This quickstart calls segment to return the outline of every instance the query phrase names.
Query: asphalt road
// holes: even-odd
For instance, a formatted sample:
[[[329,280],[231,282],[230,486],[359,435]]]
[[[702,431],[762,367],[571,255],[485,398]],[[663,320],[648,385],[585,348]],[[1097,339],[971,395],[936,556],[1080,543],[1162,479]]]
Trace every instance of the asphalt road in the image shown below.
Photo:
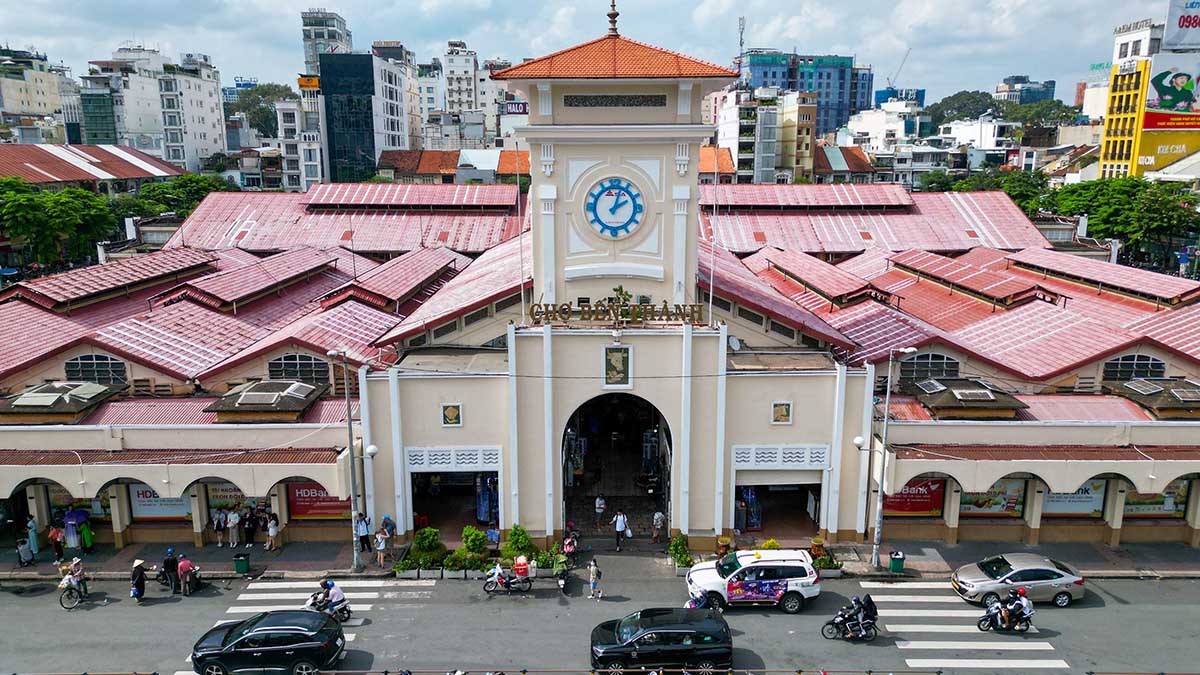
[[[796,617],[768,609],[736,609],[726,614],[734,634],[736,669],[901,671],[940,669],[948,673],[1130,671],[1196,671],[1200,653],[1195,627],[1200,624],[1200,581],[1091,581],[1087,598],[1066,610],[1040,605],[1034,622],[1038,631],[1024,636],[984,634],[971,627],[981,611],[950,596],[951,590],[929,584],[867,588],[854,579],[824,580],[822,595]],[[603,601],[590,601],[578,580],[564,598],[549,579],[539,579],[530,595],[486,597],[479,582],[445,580],[433,582],[374,581],[345,587],[359,611],[345,633],[354,636],[342,669],[472,671],[588,668],[588,634],[594,624],[649,606],[675,606],[687,599],[683,580],[650,573],[617,577],[609,572]],[[186,658],[196,637],[219,620],[243,618],[260,608],[300,606],[310,583],[249,582],[240,580],[210,587],[199,596],[167,598],[154,586],[149,603],[138,607],[128,599],[127,584],[96,581],[92,590],[96,600],[69,612],[59,607],[54,586],[5,582],[0,588],[0,673],[155,672],[169,674],[191,670]],[[885,633],[871,645],[822,640],[818,629],[851,595],[868,592],[879,601]]]

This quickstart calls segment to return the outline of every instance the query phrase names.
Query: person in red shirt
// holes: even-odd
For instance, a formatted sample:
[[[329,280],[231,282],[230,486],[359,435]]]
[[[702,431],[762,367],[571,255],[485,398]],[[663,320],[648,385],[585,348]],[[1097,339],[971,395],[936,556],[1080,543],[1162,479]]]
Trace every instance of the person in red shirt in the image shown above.
[[[178,575],[182,587],[182,591],[185,596],[189,596],[193,588],[193,573],[196,567],[185,555],[180,554],[177,567]]]

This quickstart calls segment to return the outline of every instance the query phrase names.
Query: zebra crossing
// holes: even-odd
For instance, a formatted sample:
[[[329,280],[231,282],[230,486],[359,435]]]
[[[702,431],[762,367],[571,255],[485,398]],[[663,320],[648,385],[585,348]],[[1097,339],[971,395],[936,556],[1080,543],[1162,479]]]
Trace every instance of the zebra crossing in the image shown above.
[[[1053,658],[1054,647],[1050,642],[1029,637],[1038,633],[1035,626],[1023,635],[1011,633],[980,632],[975,624],[985,610],[967,604],[953,591],[948,582],[896,582],[860,581],[864,594],[870,594],[879,609],[879,624],[882,632],[895,638],[895,646],[902,651],[907,667],[914,669],[943,670],[1002,669],[1054,670],[1070,668],[1065,660]]]

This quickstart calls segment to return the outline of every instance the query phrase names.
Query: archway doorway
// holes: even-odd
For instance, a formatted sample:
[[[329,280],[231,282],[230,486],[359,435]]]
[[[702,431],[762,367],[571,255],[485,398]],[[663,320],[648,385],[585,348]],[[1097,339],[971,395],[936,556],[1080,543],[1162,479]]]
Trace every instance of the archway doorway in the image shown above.
[[[650,533],[652,515],[660,510],[670,518],[671,434],[665,419],[655,406],[645,399],[627,393],[609,393],[592,398],[579,407],[570,417],[563,437],[562,450],[564,522],[574,522],[582,532],[607,535],[612,531],[609,521],[617,509],[625,511],[637,539],[647,540]],[[607,501],[607,510],[604,518],[598,518],[595,509],[596,498],[602,494]]]

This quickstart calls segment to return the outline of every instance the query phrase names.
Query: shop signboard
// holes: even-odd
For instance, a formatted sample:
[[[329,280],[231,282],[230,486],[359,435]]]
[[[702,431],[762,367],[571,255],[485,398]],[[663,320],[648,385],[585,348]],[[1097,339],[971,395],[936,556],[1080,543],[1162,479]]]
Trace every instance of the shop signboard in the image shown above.
[[[1145,104],[1143,130],[1200,130],[1200,104],[1196,96],[1196,82],[1200,74],[1200,54],[1183,54],[1161,53],[1153,57],[1149,73],[1150,78]]]
[[[1161,47],[1162,50],[1200,50],[1200,1],[1194,0],[1169,0],[1167,16]]]
[[[164,521],[185,520],[191,516],[190,499],[186,497],[174,498],[167,498],[161,497],[148,485],[141,483],[136,483],[129,486],[131,513],[133,520],[150,521]]]
[[[1001,479],[992,485],[991,489],[986,492],[975,493],[963,492],[961,496],[960,515],[968,517],[1021,517],[1023,511],[1025,491],[1025,479]]]
[[[331,497],[321,485],[315,482],[288,483],[289,516],[293,519],[305,520],[340,519],[347,519],[351,518],[350,505],[350,500]]]
[[[1124,514],[1128,518],[1184,518],[1188,496],[1188,479],[1179,479],[1169,483],[1162,493],[1148,494],[1131,492],[1127,493]]]
[[[1103,479],[1091,479],[1073,493],[1057,493],[1051,492],[1046,494],[1043,505],[1043,512],[1044,516],[1061,517],[1079,517],[1100,518],[1103,514],[1106,487],[1107,481]]]
[[[940,517],[943,512],[945,489],[945,479],[915,479],[909,481],[898,493],[884,496],[884,516],[919,517]]]
[[[58,485],[48,485],[48,498],[52,512],[62,511],[64,512],[73,508],[80,508],[88,510],[92,518],[101,519],[107,519],[111,518],[108,489],[102,490],[98,497],[90,499],[76,499],[64,488]]]
[[[256,500],[248,499],[236,485],[226,482],[212,483],[206,485],[208,497],[208,506],[210,511],[220,508],[229,509],[253,504]]]

